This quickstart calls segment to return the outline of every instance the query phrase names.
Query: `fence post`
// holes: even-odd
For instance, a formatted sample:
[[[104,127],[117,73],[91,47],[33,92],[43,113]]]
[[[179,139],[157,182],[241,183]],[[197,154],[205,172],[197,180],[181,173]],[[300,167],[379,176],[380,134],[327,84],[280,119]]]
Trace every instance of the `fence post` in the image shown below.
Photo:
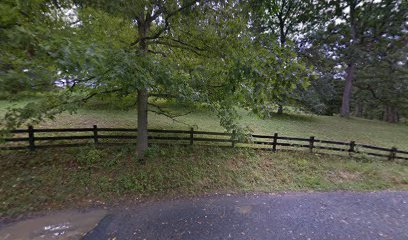
[[[311,154],[313,152],[315,137],[313,136],[311,136],[309,142],[309,147]]]
[[[355,152],[355,141],[351,141],[349,146],[349,150],[348,151],[351,156],[351,153]]]
[[[273,142],[272,151],[275,152],[276,152],[277,148],[278,133],[274,133]]]
[[[93,125],[93,129],[94,143],[97,144],[98,144],[98,132],[97,125]]]
[[[28,130],[29,144],[29,149],[32,151],[36,150],[35,149],[35,145],[34,130],[33,126],[29,125],[31,126],[28,126]]]
[[[193,145],[194,137],[194,129],[195,128],[191,127],[190,132],[190,145]]]
[[[397,148],[393,147],[392,146],[391,151],[389,156],[389,160],[391,160],[391,161],[395,159],[397,151]]]
[[[232,147],[235,147],[235,140],[236,134],[236,130],[233,130],[232,133]]]

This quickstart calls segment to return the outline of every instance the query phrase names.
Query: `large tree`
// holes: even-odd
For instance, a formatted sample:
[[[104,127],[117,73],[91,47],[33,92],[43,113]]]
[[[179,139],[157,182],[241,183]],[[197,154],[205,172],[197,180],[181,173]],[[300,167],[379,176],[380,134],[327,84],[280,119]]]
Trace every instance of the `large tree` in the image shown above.
[[[258,40],[266,47],[277,42],[280,44],[281,48],[289,48],[296,49],[295,42],[303,38],[304,34],[309,31],[317,24],[318,5],[314,4],[313,1],[285,0],[267,0],[265,1],[253,1],[252,6],[254,13],[251,20],[253,29],[257,34]],[[292,92],[281,92],[275,102],[278,106],[277,114],[283,114],[283,105],[291,103],[295,104],[299,95]],[[296,93],[305,93],[301,90],[305,87],[299,85]],[[296,77],[297,72],[293,72],[292,77]],[[294,57],[299,61],[300,61],[299,55]]]
[[[396,19],[392,17],[397,10],[398,12],[403,1],[393,0],[388,0],[379,2],[374,0],[336,0],[330,1],[326,7],[327,13],[333,16],[328,22],[326,35],[328,48],[332,55],[338,59],[339,63],[344,66],[344,85],[340,110],[340,115],[344,117],[349,117],[350,115],[353,87],[356,81],[356,76],[358,75],[359,69],[365,61],[365,57],[363,52],[367,42],[374,41],[379,36],[372,36],[373,30],[395,23]],[[385,34],[388,30],[383,28]]]
[[[49,94],[45,101],[18,109],[11,110],[7,115],[8,127],[13,127],[23,124],[29,119],[41,119],[45,117],[53,117],[56,113],[66,110],[75,110],[82,103],[92,97],[103,94],[115,94],[122,96],[137,95],[138,121],[137,155],[142,159],[147,146],[147,110],[162,111],[148,99],[160,97],[173,98],[180,102],[203,103],[214,110],[220,118],[221,125],[229,131],[238,127],[234,120],[237,116],[235,106],[245,107],[257,113],[262,113],[267,105],[282,91],[294,88],[300,77],[283,81],[281,76],[290,75],[293,69],[303,70],[303,66],[295,61],[290,50],[281,48],[277,45],[271,45],[268,49],[256,43],[248,28],[248,17],[245,11],[246,3],[225,1],[148,1],[77,1],[60,4],[60,1],[32,1],[34,5],[41,7],[42,11],[34,11],[33,13],[52,22],[58,19],[59,25],[49,24],[39,22],[39,26],[49,27],[49,39],[33,43],[34,48],[40,47],[44,50],[46,58],[38,59],[39,52],[31,56],[42,66],[50,65],[46,68],[54,80],[67,83],[65,89]],[[7,32],[14,33],[18,31],[19,25],[14,22]],[[24,68],[28,71],[36,67],[30,61]],[[30,31],[36,27],[29,23],[24,27]],[[38,81],[37,75],[30,75],[33,82]],[[17,45],[22,52],[26,51],[22,45]],[[14,57],[13,52],[6,48],[11,57]],[[67,18],[67,13],[73,13],[71,18]],[[50,17],[50,12],[55,13],[55,17]],[[18,59],[27,60],[23,55]]]
[[[328,19],[324,33],[320,36],[325,39],[322,41],[324,47],[331,57],[335,59],[343,72],[344,79],[343,92],[341,99],[340,115],[344,117],[349,117],[353,106],[353,93],[355,92],[360,95],[355,97],[361,98],[362,90],[361,86],[366,86],[362,77],[368,71],[367,64],[376,58],[376,63],[370,67],[380,67],[385,62],[378,61],[379,53],[384,45],[394,46],[397,41],[393,38],[404,33],[402,26],[406,17],[405,10],[406,2],[397,0],[374,1],[374,0],[336,0],[328,2],[326,14],[330,14],[334,16]],[[386,53],[392,55],[393,48],[389,47]],[[382,82],[387,83],[386,78]],[[362,108],[360,104],[357,108]],[[357,113],[362,111],[358,110]]]
[[[359,101],[355,104],[356,114],[362,116],[366,111],[376,112],[369,109],[364,105],[374,105],[381,106],[376,108],[379,116],[385,121],[393,123],[398,122],[401,115],[405,115],[408,108],[408,74],[407,70],[408,48],[408,28],[407,23],[408,17],[407,13],[408,7],[408,3],[392,0],[371,3],[366,9],[364,19],[366,31],[359,47],[360,53],[365,60],[360,63],[357,74],[358,79],[355,85],[357,89],[356,94]]]

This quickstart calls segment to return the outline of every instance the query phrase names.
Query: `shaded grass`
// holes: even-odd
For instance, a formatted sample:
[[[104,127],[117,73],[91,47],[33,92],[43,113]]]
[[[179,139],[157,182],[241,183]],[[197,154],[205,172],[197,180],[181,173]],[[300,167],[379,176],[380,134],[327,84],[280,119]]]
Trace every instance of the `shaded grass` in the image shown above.
[[[267,192],[313,190],[319,191],[336,190],[380,190],[385,189],[408,190],[408,164],[376,160],[372,162],[369,158],[353,159],[337,156],[299,152],[281,152],[275,153],[245,149],[223,149],[215,147],[183,147],[179,146],[165,147],[154,146],[148,149],[148,159],[144,166],[136,162],[133,145],[121,147],[99,148],[90,147],[82,148],[39,150],[35,152],[17,151],[0,151],[0,215],[4,217],[35,210],[87,206],[99,201],[111,203],[134,197],[166,197],[189,196],[218,192],[250,192],[254,191]],[[241,116],[239,123],[244,127],[248,127],[256,133],[271,135],[275,132],[288,136],[308,137],[312,135],[322,139],[346,141],[354,140],[358,143],[363,143],[387,147],[395,146],[408,151],[408,126],[401,124],[393,124],[356,118],[346,119],[335,117],[298,114],[289,114],[266,119],[261,119],[243,110],[238,110]],[[99,127],[136,127],[137,115],[135,110],[125,111],[97,104],[81,108],[76,115],[60,114],[55,121],[46,121],[35,127],[89,127],[96,123]],[[149,128],[168,129],[187,129],[191,126],[197,126],[197,130],[223,131],[215,115],[206,109],[197,109],[191,114],[179,118],[177,123],[161,115],[149,113]],[[0,116],[4,116],[6,107],[13,105],[20,108],[35,98],[17,102],[0,101]],[[180,113],[188,111],[189,107],[164,104],[167,108]]]
[[[394,162],[374,161],[300,152],[280,152],[276,153],[246,149],[224,149],[213,147],[152,146],[147,152],[148,159],[143,166],[134,158],[134,146],[121,146],[123,147],[99,148],[89,147],[83,148],[39,150],[33,153],[24,151],[0,152],[0,183],[0,214],[4,217],[35,210],[90,206],[99,201],[112,204],[128,198],[143,197],[167,197],[190,196],[218,192],[267,192],[313,190],[319,191],[336,190],[380,190],[385,189],[408,190],[408,165]]]
[[[290,136],[303,137],[315,136],[321,139],[344,141],[349,141],[353,140],[359,143],[385,147],[396,147],[403,150],[408,150],[408,126],[405,124],[392,124],[380,121],[355,118],[346,119],[335,116],[321,116],[301,114],[286,114],[281,116],[276,115],[270,119],[262,119],[244,110],[238,109],[240,116],[239,124],[243,127],[249,127],[254,133],[272,135],[276,132],[282,135]],[[49,127],[53,128],[64,127],[91,127],[94,123],[101,127],[136,127],[137,119],[137,115],[136,110],[116,110],[108,104],[95,102],[79,110],[77,114],[71,115],[65,113],[58,116],[55,121],[47,121],[40,124],[36,127]],[[177,122],[164,116],[153,113],[149,113],[149,128],[166,129],[188,129],[192,126],[196,126],[197,130],[210,131],[224,131],[219,122],[215,114],[206,109],[201,108],[188,115],[177,118]],[[24,101],[14,102],[0,101],[0,116],[5,115],[5,108],[10,105],[21,106],[30,101],[35,101],[35,99],[29,99]],[[169,104],[163,104],[163,106],[179,113],[188,112],[191,108],[184,106],[176,106]]]

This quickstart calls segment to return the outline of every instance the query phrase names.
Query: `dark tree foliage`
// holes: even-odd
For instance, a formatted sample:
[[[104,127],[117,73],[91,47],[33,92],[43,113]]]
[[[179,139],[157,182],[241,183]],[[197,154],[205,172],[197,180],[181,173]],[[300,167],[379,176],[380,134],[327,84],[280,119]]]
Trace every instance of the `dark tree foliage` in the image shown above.
[[[154,103],[157,98],[173,99],[179,103],[201,104],[213,110],[220,119],[220,123],[228,131],[237,130],[238,135],[244,133],[236,123],[237,114],[236,107],[244,107],[262,116],[281,92],[290,92],[297,84],[307,84],[307,80],[304,76],[305,67],[296,59],[293,51],[272,43],[267,48],[255,41],[248,27],[249,17],[246,10],[248,6],[245,2],[223,1],[198,1],[194,0],[150,1],[131,0],[123,1],[46,1],[34,0],[28,1],[31,5],[26,9],[17,1],[8,1],[4,6],[15,10],[15,18],[1,18],[1,24],[9,25],[8,29],[2,29],[2,33],[11,37],[3,40],[2,49],[6,54],[2,63],[2,74],[11,80],[20,79],[19,74],[27,75],[32,86],[46,81],[39,75],[40,70],[44,70],[47,86],[56,87],[57,91],[48,92],[43,101],[30,104],[22,108],[12,109],[6,114],[5,129],[13,128],[32,121],[39,121],[45,118],[51,118],[63,111],[74,111],[85,102],[94,97],[114,94],[118,97],[133,97],[138,109],[138,138],[137,151],[139,158],[143,158],[147,145],[147,111],[154,111],[170,117],[174,117]],[[17,37],[25,38],[28,32],[28,38],[23,42],[14,41]],[[297,77],[289,77],[294,72],[298,72]]]

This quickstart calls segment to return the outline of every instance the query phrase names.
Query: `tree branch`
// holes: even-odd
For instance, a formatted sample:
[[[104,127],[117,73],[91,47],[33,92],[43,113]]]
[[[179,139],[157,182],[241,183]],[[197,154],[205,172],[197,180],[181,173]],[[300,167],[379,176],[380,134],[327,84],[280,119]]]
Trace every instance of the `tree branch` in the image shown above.
[[[204,52],[205,50],[205,49],[195,46],[185,42],[178,39],[171,38],[167,38],[159,37],[157,41],[155,42],[158,44],[166,45],[172,47],[177,47],[183,49],[189,50],[197,54],[197,55],[201,55],[202,54],[198,52]],[[173,44],[166,41],[170,41],[176,43],[174,44]]]
[[[153,40],[159,38],[165,31],[169,29],[169,19],[177,14],[199,2],[201,1],[199,0],[194,0],[192,1],[187,3],[183,6],[171,12],[166,13],[168,12],[167,11],[163,5],[162,7],[159,3],[159,8],[155,13],[150,16],[146,16],[146,19],[144,23],[149,24],[155,20],[161,15],[165,15],[164,18],[164,26],[153,35],[142,38],[139,38],[131,44],[131,46],[135,46],[137,44],[142,40]],[[139,21],[137,17],[136,19],[139,25],[140,23],[141,25],[140,19]]]
[[[202,1],[200,0],[194,0],[187,3],[183,6],[173,11],[166,14],[166,10],[165,7],[161,6],[159,6],[159,9],[151,16],[147,18],[146,17],[146,21],[151,22],[155,20],[162,14],[166,15],[164,18],[167,20],[178,13],[192,6],[198,2]]]
[[[85,102],[92,98],[93,97],[97,95],[103,94],[107,94],[112,93],[123,91],[123,89],[111,89],[113,90],[109,90],[100,92],[96,92],[92,93],[84,98],[83,98],[79,101],[84,102]]]
[[[201,49],[197,50],[195,48],[197,47],[186,45],[178,44],[174,44],[164,41],[157,41],[155,42],[156,44],[165,45],[171,47],[187,50],[192,52],[198,55],[198,56],[202,56],[203,55],[199,52],[204,50]]]
[[[191,111],[189,111],[189,112],[177,115],[172,115],[167,111],[166,111],[162,108],[159,106],[152,103],[148,103],[148,105],[152,106],[158,109],[157,110],[149,109],[148,110],[148,111],[153,112],[157,114],[158,114],[162,115],[171,119],[175,122],[181,123],[185,125],[190,126],[190,125],[184,122],[180,121],[176,119],[175,118],[187,115],[193,112]]]
[[[149,93],[149,97],[153,97],[164,98],[176,98],[176,96],[169,94],[165,94],[153,93]]]

